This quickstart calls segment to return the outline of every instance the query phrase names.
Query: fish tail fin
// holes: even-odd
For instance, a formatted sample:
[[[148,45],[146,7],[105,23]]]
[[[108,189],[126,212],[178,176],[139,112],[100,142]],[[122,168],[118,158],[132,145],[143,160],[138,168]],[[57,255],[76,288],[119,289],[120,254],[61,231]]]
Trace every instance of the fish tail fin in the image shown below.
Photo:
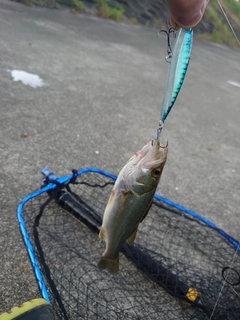
[[[103,256],[102,257],[98,264],[98,268],[101,270],[107,269],[111,274],[116,275],[118,273],[119,269],[119,257],[118,257],[115,259],[110,259]]]

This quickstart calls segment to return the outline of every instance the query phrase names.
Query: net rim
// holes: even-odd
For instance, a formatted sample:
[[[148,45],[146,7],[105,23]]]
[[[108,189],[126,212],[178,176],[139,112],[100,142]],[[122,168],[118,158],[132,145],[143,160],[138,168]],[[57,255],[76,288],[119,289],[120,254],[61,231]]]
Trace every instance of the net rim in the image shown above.
[[[84,168],[77,171],[73,169],[73,174],[61,177],[54,176],[56,177],[54,181],[52,180],[44,187],[33,192],[24,197],[20,202],[17,207],[17,218],[19,225],[20,230],[25,246],[27,250],[30,262],[36,278],[39,290],[42,296],[46,301],[50,303],[50,299],[47,288],[44,281],[38,262],[36,258],[32,244],[29,237],[22,213],[24,205],[30,200],[44,193],[52,190],[56,188],[60,185],[64,186],[64,184],[69,183],[73,179],[85,173],[89,173],[90,172],[99,174],[107,177],[115,181],[117,178],[116,176],[106,171],[96,168]],[[240,251],[240,244],[236,240],[220,229],[213,223],[207,219],[192,211],[155,193],[154,198],[159,201],[181,211],[198,220],[202,222],[211,228],[215,230],[222,236],[226,239],[235,247]]]

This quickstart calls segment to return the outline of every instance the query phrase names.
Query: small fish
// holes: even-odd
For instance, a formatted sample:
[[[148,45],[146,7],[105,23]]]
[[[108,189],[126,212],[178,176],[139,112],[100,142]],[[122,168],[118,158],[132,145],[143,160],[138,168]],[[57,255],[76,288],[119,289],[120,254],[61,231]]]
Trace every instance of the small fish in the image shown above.
[[[99,269],[106,269],[113,274],[117,274],[119,270],[119,252],[126,239],[129,244],[133,243],[136,236],[138,226],[146,216],[151,206],[155,192],[161,176],[167,157],[168,148],[160,146],[159,140],[151,140],[139,151],[132,156],[120,172],[112,190],[104,213],[103,220],[99,235],[100,240],[106,240],[106,248],[98,265]]]

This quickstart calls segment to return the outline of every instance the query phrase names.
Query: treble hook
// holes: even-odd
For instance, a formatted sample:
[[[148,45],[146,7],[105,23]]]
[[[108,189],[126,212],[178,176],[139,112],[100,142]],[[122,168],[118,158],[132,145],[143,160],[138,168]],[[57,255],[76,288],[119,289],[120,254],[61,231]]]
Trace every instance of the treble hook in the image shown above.
[[[160,121],[159,123],[159,127],[157,131],[157,139],[159,142],[160,143],[160,137],[164,122],[163,124],[163,121]],[[165,146],[162,146],[160,145],[160,148],[164,148],[163,149],[168,147],[168,140]]]
[[[176,29],[175,29],[172,27],[171,27],[167,30],[169,31],[164,30],[160,30],[157,34],[158,38],[161,32],[162,32],[166,33],[167,37],[167,44],[168,44],[167,48],[167,52],[168,54],[165,59],[166,59],[167,62],[170,62],[172,55],[172,51],[170,38],[170,34],[173,33],[174,33],[174,34],[176,38]]]

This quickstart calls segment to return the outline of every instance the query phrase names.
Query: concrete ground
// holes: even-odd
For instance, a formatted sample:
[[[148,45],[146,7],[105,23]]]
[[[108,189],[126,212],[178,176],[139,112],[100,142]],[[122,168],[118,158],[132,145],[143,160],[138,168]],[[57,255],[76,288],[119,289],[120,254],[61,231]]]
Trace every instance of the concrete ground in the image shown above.
[[[165,86],[167,70],[166,56],[166,38],[156,39],[156,30],[122,24],[81,15],[76,15],[68,10],[52,10],[25,6],[5,0],[0,3],[0,144],[1,188],[0,243],[1,247],[0,276],[0,313],[17,304],[39,296],[18,229],[15,213],[18,202],[26,195],[39,188],[42,168],[47,166],[57,175],[68,175],[73,168],[78,169],[88,166],[101,168],[116,175],[131,155],[151,139],[156,137],[160,108]],[[163,138],[169,142],[169,156],[158,190],[159,194],[190,209],[207,218],[239,241],[240,175],[240,50],[201,41],[194,39],[192,55],[188,73],[178,99],[165,124]],[[34,88],[12,80],[11,70],[20,70],[39,75],[44,81],[44,87]]]

